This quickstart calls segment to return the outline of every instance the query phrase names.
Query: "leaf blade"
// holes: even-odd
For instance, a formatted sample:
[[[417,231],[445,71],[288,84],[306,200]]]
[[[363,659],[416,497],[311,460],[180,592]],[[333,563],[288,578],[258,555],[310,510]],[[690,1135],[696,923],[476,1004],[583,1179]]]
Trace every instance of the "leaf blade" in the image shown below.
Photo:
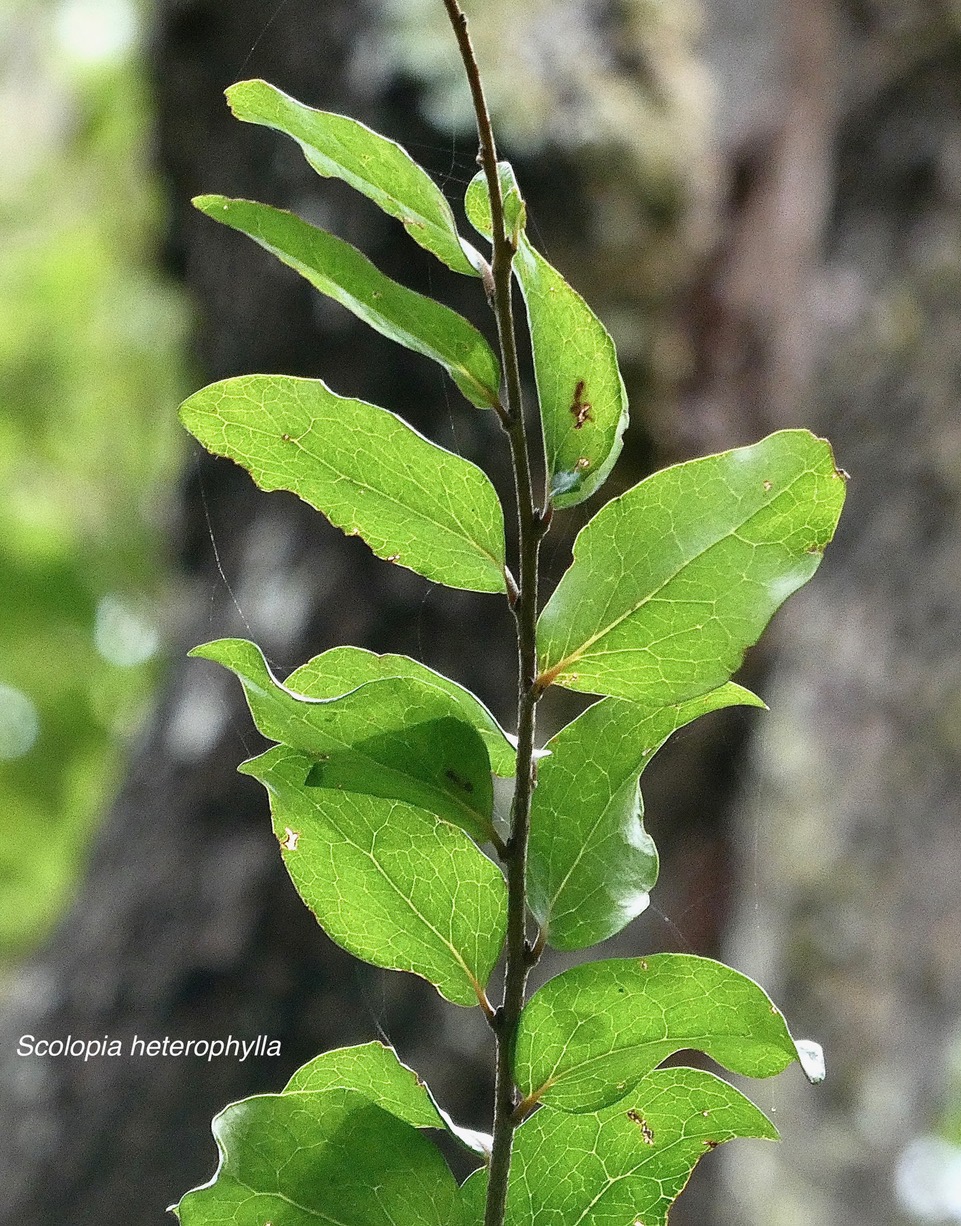
[[[518,1033],[515,1067],[517,1082],[527,1099],[575,1113],[595,1111],[619,1100],[664,1059],[680,1050],[701,1050],[731,1071],[753,1077],[771,1077],[801,1058],[782,1015],[759,986],[744,975],[714,960],[686,954],[660,954],[640,959],[611,959],[575,967],[553,978],[533,995],[522,1015]]]
[[[227,101],[237,119],[269,127],[297,141],[310,165],[320,176],[341,178],[403,224],[412,238],[455,271],[477,277],[478,254],[459,237],[449,204],[435,183],[401,146],[351,118],[309,108],[262,80],[253,80],[237,83],[226,91]]]
[[[481,840],[491,839],[493,794],[486,748],[475,728],[460,719],[456,699],[449,693],[415,677],[389,677],[373,680],[335,698],[316,698],[294,692],[275,678],[258,646],[245,640],[224,638],[191,650],[191,657],[212,660],[233,671],[242,682],[256,726],[267,737],[297,750],[310,764],[308,785],[320,791],[338,787],[411,804],[459,826]]]
[[[304,787],[311,761],[285,746],[277,746],[240,768],[264,784],[270,796],[273,827],[288,871],[300,895],[331,939],[358,958],[380,967],[411,972],[425,978],[450,1002],[467,1007],[478,1003],[500,953],[506,929],[506,887],[501,872],[459,828],[407,803],[372,796]]]
[[[490,1153],[491,1137],[456,1125],[446,1111],[440,1108],[427,1086],[412,1069],[401,1063],[394,1049],[374,1040],[366,1044],[332,1050],[319,1055],[295,1072],[282,1093],[339,1089],[356,1090],[376,1105],[416,1128],[446,1130],[467,1149],[486,1158]]]
[[[526,306],[553,505],[561,509],[575,506],[597,491],[609,475],[621,451],[629,416],[626,390],[620,372],[613,339],[586,301],[531,244],[524,230],[526,210],[510,164],[499,163],[506,222],[516,249],[513,266]],[[469,185],[465,205],[469,220],[488,240],[491,235],[490,200],[483,171]]]
[[[332,1090],[325,1093],[290,1093],[256,1096],[231,1105],[213,1119],[213,1129],[221,1161],[212,1181],[187,1193],[174,1209],[183,1226],[208,1226],[212,1222],[230,1222],[235,1226],[262,1226],[271,1219],[286,1226],[314,1226],[318,1221],[343,1226],[445,1226],[462,1222],[459,1190],[436,1147],[415,1129],[351,1090]]]
[[[773,433],[757,444],[663,469],[604,506],[579,534],[574,546],[574,560],[542,612],[537,628],[542,683],[663,705],[699,695],[726,683],[779,605],[813,575],[834,532],[844,499],[844,481],[827,442],[802,429]]]
[[[337,697],[370,681],[407,677],[424,682],[450,694],[454,704],[452,712],[476,729],[487,747],[492,769],[499,776],[510,777],[514,774],[516,751],[515,743],[480,699],[465,687],[412,658],[392,653],[380,655],[356,646],[339,646],[322,653],[298,668],[286,678],[285,686],[308,697],[319,698]]]
[[[777,1132],[763,1114],[733,1087],[708,1073],[686,1068],[671,1068],[649,1073],[623,1105],[590,1115],[570,1115],[544,1108],[520,1126],[515,1137],[505,1226],[526,1226],[535,1221],[577,1223],[589,1221],[592,1226],[622,1226],[626,1223],[665,1226],[668,1211],[687,1182],[700,1157],[722,1143],[737,1137],[777,1138]]]
[[[249,375],[217,382],[197,392],[180,406],[181,422],[209,450],[245,467],[262,490],[290,490],[351,536],[360,534],[375,554],[448,586],[483,592],[501,592],[505,586],[503,512],[492,483],[478,467],[428,441],[395,415],[368,403],[338,396],[320,381],[283,376]]]
[[[537,787],[532,798],[528,864],[529,904],[553,948],[568,950],[584,948],[611,937],[646,908],[650,891],[657,880],[658,858],[654,843],[643,826],[643,803],[637,785],[638,777],[670,734],[702,715],[732,705],[764,706],[756,696],[731,682],[722,688],[683,703],[654,709],[622,699],[603,698],[555,735],[546,746],[552,753],[539,766]]]
[[[401,345],[434,360],[444,367],[471,404],[487,409],[499,403],[500,367],[491,347],[479,331],[455,311],[386,277],[370,260],[350,244],[302,220],[294,214],[256,202],[213,195],[195,197],[193,204],[209,217],[248,236],[306,279],[320,292],[340,303],[372,328]]]

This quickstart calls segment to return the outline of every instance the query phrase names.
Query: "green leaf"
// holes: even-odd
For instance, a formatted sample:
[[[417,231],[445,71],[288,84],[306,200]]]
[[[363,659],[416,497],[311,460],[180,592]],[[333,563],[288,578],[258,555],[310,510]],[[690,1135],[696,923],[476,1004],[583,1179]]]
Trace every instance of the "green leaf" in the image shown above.
[[[412,1069],[402,1064],[393,1049],[375,1040],[362,1045],[338,1049],[322,1053],[295,1072],[284,1089],[284,1093],[338,1089],[357,1090],[376,1105],[416,1128],[445,1129],[470,1150],[486,1158],[490,1153],[491,1137],[456,1125],[448,1114],[439,1107],[429,1090]]]
[[[353,246],[289,213],[264,204],[212,195],[196,197],[193,205],[210,217],[248,236],[306,278],[316,289],[335,300],[388,338],[443,365],[470,402],[482,408],[499,404],[500,365],[487,341],[473,325],[448,307],[390,280]]]
[[[614,959],[577,966],[553,978],[531,997],[521,1017],[515,1055],[516,1081],[529,1102],[543,1102],[567,1112],[591,1112],[621,1099],[660,1062],[677,1051],[698,1049],[735,1073],[755,1077],[775,1076],[800,1056],[781,1013],[754,981],[717,961],[687,954],[661,954],[639,959]]]
[[[628,420],[627,398],[612,338],[586,302],[532,246],[523,230],[525,213],[512,168],[506,163],[500,164],[506,223],[516,245],[513,269],[526,304],[553,504],[561,509],[583,502],[603,484],[618,458]],[[491,234],[490,201],[483,173],[473,179],[464,202],[470,222],[487,237]]]
[[[379,655],[356,646],[340,646],[324,652],[298,668],[286,680],[285,685],[299,694],[315,698],[334,698],[371,681],[406,677],[426,683],[449,694],[452,700],[451,714],[475,727],[488,750],[492,770],[499,776],[511,777],[515,774],[516,742],[499,724],[485,705],[470,691],[412,658],[396,654]]]
[[[460,705],[450,692],[414,677],[390,677],[369,682],[339,697],[315,698],[294,692],[273,676],[258,646],[243,639],[223,639],[194,648],[189,655],[214,661],[232,670],[242,682],[255,723],[264,736],[296,749],[310,759],[306,785],[320,790],[338,788],[406,802],[455,823],[480,840],[491,840],[493,793],[487,750],[477,730],[460,718]]]
[[[557,1223],[566,1226],[588,1222],[593,1226],[665,1226],[668,1212],[701,1156],[734,1137],[777,1139],[777,1130],[756,1107],[731,1086],[708,1073],[683,1067],[654,1071],[637,1086],[628,1102],[592,1115],[571,1115],[543,1109],[522,1125],[515,1134],[505,1226],[528,1226],[532,1223]]]
[[[236,118],[265,126],[296,139],[311,167],[322,176],[340,178],[376,203],[382,210],[401,221],[413,239],[456,272],[475,276],[480,259],[477,252],[458,235],[450,204],[430,177],[400,145],[350,118],[309,108],[262,80],[251,80],[238,83],[226,90],[227,100]]]
[[[643,805],[637,778],[670,734],[707,712],[733,705],[764,706],[759,698],[731,682],[703,696],[671,706],[651,709],[624,699],[602,699],[555,735],[547,745],[552,754],[539,765],[538,784],[532,799],[528,863],[529,905],[554,948],[566,950],[586,948],[615,934],[646,908],[658,871],[657,851],[643,824]]]
[[[182,423],[210,452],[230,458],[247,469],[261,489],[292,491],[349,535],[361,535],[375,554],[448,586],[483,592],[501,592],[505,587],[503,511],[494,487],[481,469],[425,439],[395,415],[372,404],[335,395],[322,381],[270,375],[249,375],[218,382],[195,393],[179,409]]]
[[[755,445],[663,469],[604,506],[576,537],[573,561],[540,616],[538,634],[542,686],[555,683],[577,690],[614,695],[661,707],[701,694],[726,683],[781,603],[813,575],[834,532],[844,499],[844,479],[836,468],[829,443],[803,430],[777,432]]]
[[[502,874],[463,831],[410,804],[381,797],[309,787],[305,782],[312,765],[309,758],[285,746],[278,746],[240,768],[262,782],[270,793],[273,824],[289,874],[304,901],[331,938],[354,955],[377,966],[413,972],[428,980],[452,1003],[468,1006],[478,1002],[502,949],[506,927],[506,888]]]
[[[213,1119],[213,1131],[221,1157],[217,1171],[210,1183],[186,1193],[175,1210],[183,1226],[211,1226],[211,1222],[241,1226],[316,1226],[317,1222],[348,1226],[454,1226],[463,1222],[459,1189],[436,1147],[418,1131],[353,1090],[332,1090],[321,1093],[290,1093],[256,1096],[231,1105]]]
[[[506,231],[509,239],[515,247],[523,235],[527,220],[526,207],[512,166],[507,161],[500,161],[497,165]],[[486,174],[482,169],[474,177],[468,187],[465,197],[465,211],[469,221],[480,234],[491,242],[493,230],[491,203]]]

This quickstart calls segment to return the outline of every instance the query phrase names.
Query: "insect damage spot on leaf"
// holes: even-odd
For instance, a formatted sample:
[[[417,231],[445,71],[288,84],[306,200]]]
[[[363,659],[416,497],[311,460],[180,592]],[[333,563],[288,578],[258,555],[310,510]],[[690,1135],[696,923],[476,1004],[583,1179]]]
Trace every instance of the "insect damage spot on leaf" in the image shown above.
[[[300,834],[289,827],[285,827],[284,833],[284,837],[281,841],[281,847],[285,850],[293,852],[297,850]]]
[[[766,492],[770,492],[773,487],[773,483],[769,480],[765,480],[763,483],[763,487]]]
[[[627,1118],[637,1125],[640,1129],[645,1144],[653,1146],[655,1143],[654,1134],[647,1122],[636,1110],[632,1109],[627,1112]]]
[[[572,402],[569,410],[574,420],[574,430],[580,430],[588,422],[593,421],[591,403],[585,399],[585,380],[577,381]]]
[[[716,1140],[709,1139],[705,1139],[704,1144],[709,1150],[713,1150],[717,1148],[720,1143]]]

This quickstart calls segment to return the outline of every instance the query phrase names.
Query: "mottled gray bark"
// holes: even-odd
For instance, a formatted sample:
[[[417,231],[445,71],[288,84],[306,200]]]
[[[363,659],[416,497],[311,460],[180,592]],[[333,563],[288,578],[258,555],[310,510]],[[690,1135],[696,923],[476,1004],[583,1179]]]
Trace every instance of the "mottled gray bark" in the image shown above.
[[[816,177],[829,183],[821,249],[807,260],[801,323],[816,365],[807,418],[834,441],[840,464],[853,474],[842,528],[816,581],[787,608],[779,626],[777,661],[766,696],[772,707],[757,743],[740,826],[742,890],[727,953],[768,985],[799,1033],[821,1039],[827,1052],[829,1080],[816,1092],[786,1078],[759,1096],[782,1124],[784,1146],[730,1148],[721,1222],[790,1226],[836,1222],[849,1226],[889,1226],[915,1220],[897,1191],[898,1175],[910,1172],[909,1149],[920,1135],[935,1130],[949,1101],[961,1019],[961,784],[959,780],[957,611],[961,602],[961,465],[957,419],[961,380],[957,340],[961,323],[961,34],[956,17],[937,4],[821,5],[821,61],[840,84],[826,118],[830,157],[818,157]],[[937,1201],[937,1165],[913,1176],[914,1193]],[[794,36],[794,64],[812,50]],[[958,1220],[943,1207],[927,1220]],[[786,64],[791,65],[792,34],[785,28]],[[809,189],[807,176],[794,177],[795,192]]]

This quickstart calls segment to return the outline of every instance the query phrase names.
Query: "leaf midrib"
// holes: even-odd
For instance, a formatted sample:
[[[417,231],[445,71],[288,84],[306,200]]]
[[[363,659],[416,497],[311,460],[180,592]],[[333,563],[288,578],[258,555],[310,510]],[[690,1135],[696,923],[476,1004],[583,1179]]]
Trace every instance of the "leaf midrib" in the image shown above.
[[[388,874],[372,851],[368,851],[347,834],[344,830],[326,811],[321,815],[319,804],[311,799],[311,804],[316,811],[320,822],[328,825],[337,831],[346,844],[352,847],[368,859],[382,878],[407,906],[411,912],[437,939],[450,953],[464,974],[479,1001],[484,990],[464,957],[452,942],[439,931],[417,908],[412,900]],[[400,800],[392,803],[405,803]],[[422,974],[414,969],[415,974]]]
[[[656,597],[684,571],[725,541],[736,536],[759,515],[768,510],[789,492],[801,480],[815,470],[805,469],[767,501],[763,503],[754,511],[737,525],[685,560],[652,591],[634,605],[580,645],[577,650],[546,671],[542,676],[557,677],[567,666],[581,658],[598,641],[610,633],[625,620],[632,616]]]

